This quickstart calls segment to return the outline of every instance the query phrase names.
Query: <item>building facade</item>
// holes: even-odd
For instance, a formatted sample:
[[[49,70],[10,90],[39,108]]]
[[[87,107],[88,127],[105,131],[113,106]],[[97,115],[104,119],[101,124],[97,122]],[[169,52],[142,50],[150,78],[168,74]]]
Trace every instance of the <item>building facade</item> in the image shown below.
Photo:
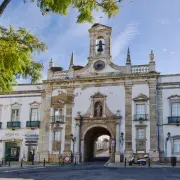
[[[129,48],[127,53],[126,64],[122,66],[115,65],[112,61],[111,50],[111,42],[112,28],[101,24],[94,24],[89,30],[90,44],[90,48],[88,60],[86,66],[74,65],[74,55],[72,54],[70,61],[69,70],[63,71],[61,67],[55,67],[52,60],[50,61],[47,79],[41,85],[27,85],[15,87],[14,92],[10,95],[0,95],[1,113],[1,128],[0,133],[1,147],[0,158],[5,157],[8,151],[6,146],[10,147],[12,155],[12,145],[7,146],[7,142],[19,141],[19,159],[23,157],[27,159],[30,148],[26,147],[26,133],[38,134],[39,138],[38,145],[35,149],[36,158],[40,160],[45,159],[52,161],[58,161],[60,155],[70,155],[72,152],[77,161],[89,161],[93,156],[94,148],[96,140],[102,135],[106,135],[110,136],[110,161],[117,162],[123,161],[124,157],[131,158],[132,153],[141,154],[147,154],[155,160],[162,158],[180,154],[180,132],[178,135],[179,112],[180,92],[178,88],[180,83],[180,75],[161,75],[156,70],[154,55],[153,51],[150,52],[147,64],[141,65],[132,65]],[[18,125],[14,122],[14,117],[21,122],[21,127],[9,128],[8,121],[10,121],[10,125]],[[38,127],[27,127],[27,120],[31,124],[37,124],[36,120],[40,121]],[[20,107],[20,111],[13,111],[16,106]]]

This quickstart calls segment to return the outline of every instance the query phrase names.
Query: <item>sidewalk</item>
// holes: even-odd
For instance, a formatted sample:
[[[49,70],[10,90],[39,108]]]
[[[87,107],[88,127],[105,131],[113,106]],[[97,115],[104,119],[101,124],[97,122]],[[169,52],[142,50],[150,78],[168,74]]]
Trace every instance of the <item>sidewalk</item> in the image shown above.
[[[170,165],[172,164],[158,164],[152,163],[151,162],[150,167],[149,167],[147,163],[145,166],[135,164],[131,166],[130,167],[128,163],[127,162],[126,167],[125,166],[125,164],[123,163],[109,163],[107,162],[104,166],[106,167],[115,168],[180,168],[180,164],[179,163],[175,165],[177,166],[174,167]]]

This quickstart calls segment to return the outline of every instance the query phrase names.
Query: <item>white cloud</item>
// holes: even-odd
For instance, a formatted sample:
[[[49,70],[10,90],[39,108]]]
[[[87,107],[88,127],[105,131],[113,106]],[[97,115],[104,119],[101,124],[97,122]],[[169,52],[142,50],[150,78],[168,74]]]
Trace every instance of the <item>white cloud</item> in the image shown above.
[[[121,52],[129,43],[138,33],[138,25],[140,24],[136,23],[130,23],[132,24],[128,24],[124,31],[121,33],[116,37],[114,39],[112,47],[112,52],[113,58],[116,58]]]

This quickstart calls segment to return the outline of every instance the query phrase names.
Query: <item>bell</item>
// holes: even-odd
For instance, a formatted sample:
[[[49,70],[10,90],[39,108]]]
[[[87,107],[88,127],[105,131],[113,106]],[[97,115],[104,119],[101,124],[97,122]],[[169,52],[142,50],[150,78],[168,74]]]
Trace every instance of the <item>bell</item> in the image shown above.
[[[101,40],[99,42],[97,51],[99,52],[103,52],[103,44]]]

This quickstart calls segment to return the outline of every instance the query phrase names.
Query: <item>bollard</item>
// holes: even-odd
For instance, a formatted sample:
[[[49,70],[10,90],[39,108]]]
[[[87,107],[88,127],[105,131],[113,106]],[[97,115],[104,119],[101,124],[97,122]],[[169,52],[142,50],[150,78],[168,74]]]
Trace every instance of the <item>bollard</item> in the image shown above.
[[[44,159],[43,166],[45,166],[45,157]]]
[[[59,166],[60,164],[60,155],[59,157]]]
[[[23,165],[23,159],[21,159],[21,168]]]
[[[150,158],[148,158],[148,165],[150,168]]]
[[[4,162],[3,159],[2,157],[2,159],[2,166]]]
[[[125,168],[126,166],[126,157],[125,159]]]
[[[74,166],[76,166],[76,155],[74,158]]]
[[[64,166],[64,157],[63,159],[62,166]]]
[[[9,168],[10,166],[10,162],[11,162],[9,158]]]

